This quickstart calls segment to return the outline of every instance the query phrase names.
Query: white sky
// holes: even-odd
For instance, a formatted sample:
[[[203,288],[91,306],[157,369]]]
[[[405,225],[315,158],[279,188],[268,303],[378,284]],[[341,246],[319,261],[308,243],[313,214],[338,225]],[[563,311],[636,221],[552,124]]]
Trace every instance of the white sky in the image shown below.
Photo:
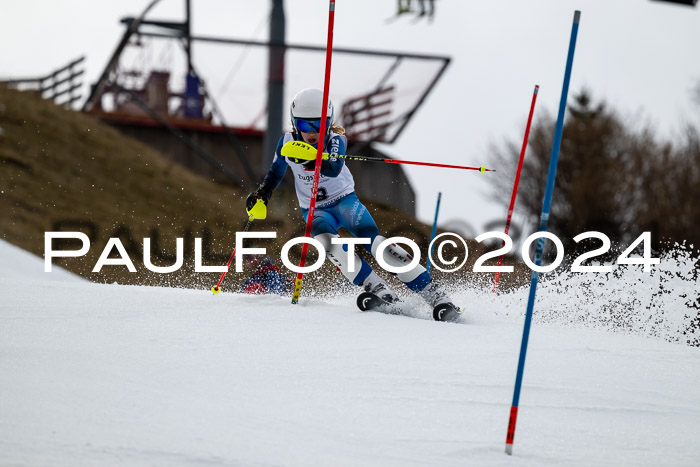
[[[521,142],[534,84],[541,86],[534,120],[545,108],[554,116],[559,102],[574,9],[582,10],[570,95],[585,86],[636,121],[652,123],[667,137],[686,120],[698,123],[700,112],[691,99],[691,90],[700,79],[700,9],[646,0],[479,0],[437,0],[435,21],[415,21],[407,16],[388,23],[396,8],[396,0],[336,0],[334,46],[417,52],[451,56],[453,61],[436,88],[395,145],[384,148],[391,157],[465,165],[490,165],[489,145],[507,138]],[[42,75],[85,53],[87,57],[86,83],[95,82],[124,32],[119,18],[139,15],[150,0],[127,0],[103,2],[88,0],[0,0],[0,78]],[[507,206],[491,201],[487,177],[513,177],[513,173],[481,174],[475,172],[407,167],[407,171],[417,193],[418,218],[432,223],[437,192],[442,190],[441,225],[452,220],[469,223],[475,234],[484,232],[487,222],[505,218]],[[194,34],[226,37],[267,39],[267,28],[259,26],[269,12],[271,1],[218,0],[193,0]],[[286,0],[287,41],[296,43],[325,45],[328,11],[326,0]],[[182,19],[184,0],[162,0],[148,17],[152,19]],[[226,74],[237,57],[222,58],[221,73]],[[331,96],[342,91],[334,89],[331,82]]]

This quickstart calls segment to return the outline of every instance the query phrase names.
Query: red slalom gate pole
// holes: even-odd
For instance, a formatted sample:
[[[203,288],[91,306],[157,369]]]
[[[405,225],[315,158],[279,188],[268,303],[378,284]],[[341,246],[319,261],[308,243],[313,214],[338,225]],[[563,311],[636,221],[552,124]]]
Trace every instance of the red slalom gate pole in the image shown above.
[[[329,16],[326,55],[325,74],[323,94],[323,102],[322,113],[319,132],[319,138],[311,196],[305,232],[305,237],[309,238],[311,233],[316,204],[322,159],[325,142],[327,111],[329,96],[330,74],[331,70],[332,50],[334,20],[335,0],[329,0]],[[303,272],[297,272],[292,300],[292,304],[297,304],[301,290],[303,278]],[[309,244],[305,242],[302,247],[302,251],[299,268],[304,268],[308,251]]]
[[[535,85],[529,114],[523,143],[521,150],[512,193],[505,226],[505,234],[508,234],[516,199],[521,172],[528,143],[531,124],[534,112],[539,86]],[[500,275],[500,271],[496,271],[492,293],[497,293]],[[501,255],[498,262],[498,267],[502,266],[504,257],[505,256]]]

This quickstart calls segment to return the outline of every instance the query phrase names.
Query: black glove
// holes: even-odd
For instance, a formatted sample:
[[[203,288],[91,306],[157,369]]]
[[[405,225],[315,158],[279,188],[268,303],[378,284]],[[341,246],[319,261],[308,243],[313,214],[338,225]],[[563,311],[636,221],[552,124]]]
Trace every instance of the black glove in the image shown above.
[[[298,163],[302,165],[305,169],[310,171],[315,169],[315,165],[316,161],[315,160],[298,160],[297,164]],[[321,161],[321,171],[327,170],[334,171],[329,161],[325,159]],[[326,175],[326,173],[323,174]]]
[[[264,181],[258,188],[255,192],[250,193],[246,199],[246,210],[248,211],[252,209],[256,203],[257,199],[262,199],[266,206],[272,194],[272,190],[268,184]]]
[[[300,164],[301,165],[307,170],[313,170],[315,167],[315,159],[310,160],[304,159],[299,159],[293,158],[295,159],[289,159],[296,164]]]

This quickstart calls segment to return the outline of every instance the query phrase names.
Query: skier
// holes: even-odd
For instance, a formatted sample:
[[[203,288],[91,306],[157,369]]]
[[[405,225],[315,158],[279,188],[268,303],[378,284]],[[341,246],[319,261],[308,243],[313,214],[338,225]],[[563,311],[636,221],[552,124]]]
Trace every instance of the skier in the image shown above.
[[[354,180],[343,158],[334,158],[334,154],[345,154],[347,140],[344,134],[345,130],[333,121],[333,104],[328,100],[326,132],[323,136],[319,135],[323,101],[321,90],[308,88],[300,91],[294,97],[290,107],[292,131],[286,133],[280,138],[271,167],[259,187],[246,198],[246,209],[251,210],[259,198],[268,204],[273,191],[281,182],[288,167],[293,171],[296,192],[305,222],[308,215],[316,160],[298,161],[281,156],[281,147],[290,140],[303,141],[315,147],[321,142],[330,156],[322,161],[314,218],[311,235],[323,245],[330,260],[347,279],[381,300],[370,300],[371,304],[396,302],[398,297],[359,255],[352,254],[354,269],[351,273],[346,246],[330,243],[334,237],[339,237],[337,230],[342,227],[358,238],[369,238],[372,244],[363,246],[376,258],[377,247],[385,240],[368,210],[358,199],[354,190]],[[410,271],[396,274],[398,278],[411,290],[418,293],[433,309],[433,318],[440,321],[456,321],[462,311],[452,303],[448,295],[434,282],[426,269],[419,264]],[[390,266],[401,267],[411,262],[412,258],[401,246],[393,244],[384,250],[383,258]],[[364,309],[362,303],[358,299],[358,306]]]
[[[254,269],[253,273],[242,285],[240,289],[241,293],[252,294],[275,294],[282,295],[290,293],[293,288],[293,283],[274,262],[271,256],[252,255],[247,258],[245,265],[246,269]]]

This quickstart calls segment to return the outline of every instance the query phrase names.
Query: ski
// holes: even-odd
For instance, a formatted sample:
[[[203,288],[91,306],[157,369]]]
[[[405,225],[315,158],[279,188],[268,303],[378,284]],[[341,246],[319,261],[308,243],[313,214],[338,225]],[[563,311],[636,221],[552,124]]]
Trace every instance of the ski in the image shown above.
[[[437,321],[452,322],[458,322],[460,319],[463,310],[451,303],[444,303],[436,306],[433,310],[433,319]]]
[[[392,315],[404,315],[398,303],[391,303],[384,300],[372,293],[368,292],[362,292],[357,298],[357,306],[362,311],[374,311]]]
[[[402,307],[402,302],[388,302],[376,295],[370,292],[363,292],[357,298],[357,306],[362,311],[371,311],[380,312],[385,314],[396,315],[411,316]],[[463,310],[450,303],[446,303],[435,306],[432,315],[434,320],[448,322],[459,322]]]

